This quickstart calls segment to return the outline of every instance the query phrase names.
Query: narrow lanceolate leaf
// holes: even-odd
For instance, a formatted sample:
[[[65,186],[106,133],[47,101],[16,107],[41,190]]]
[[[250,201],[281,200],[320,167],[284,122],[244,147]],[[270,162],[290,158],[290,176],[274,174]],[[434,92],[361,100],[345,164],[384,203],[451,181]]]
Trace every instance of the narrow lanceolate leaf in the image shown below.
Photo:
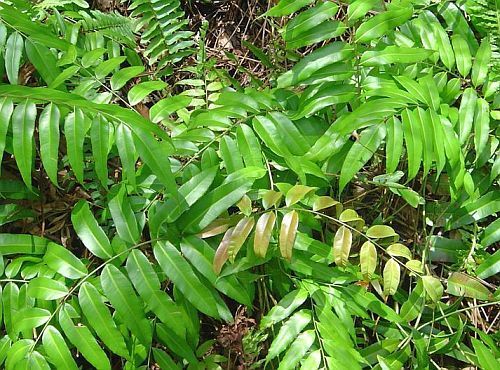
[[[150,115],[151,121],[156,123],[168,118],[171,114],[181,109],[187,107],[191,103],[192,99],[191,97],[183,95],[178,95],[167,98],[161,100],[151,107],[150,111]]]
[[[400,267],[398,263],[393,259],[389,259],[386,263],[383,272],[384,294],[387,296],[395,294],[399,285],[400,279]]]
[[[149,95],[151,92],[163,89],[168,85],[164,82],[159,80],[155,80],[153,81],[148,81],[140,83],[134,86],[129,90],[128,94],[128,98],[130,105],[135,105],[142,101],[145,97]]]
[[[315,341],[316,335],[314,330],[308,330],[298,335],[282,359],[280,360],[278,370],[282,370],[295,369],[300,360],[301,360]]]
[[[136,183],[135,168],[138,156],[137,157],[134,141],[131,130],[127,126],[123,124],[119,124],[116,129],[116,144],[120,158],[124,174],[126,179],[128,183],[134,187]]]
[[[457,68],[462,76],[465,77],[469,74],[472,65],[471,58],[470,50],[468,45],[465,39],[459,34],[454,34],[451,38],[452,43],[455,54]]]
[[[492,52],[491,51],[491,46],[487,37],[482,42],[475,56],[474,62],[472,68],[472,73],[471,75],[474,86],[482,85],[485,81],[488,73],[488,68],[490,61]]]
[[[109,149],[109,141],[111,128],[109,123],[100,115],[93,118],[90,133],[95,172],[103,187],[107,188],[108,174],[108,169],[107,160]]]
[[[422,158],[422,136],[419,124],[417,122],[413,112],[409,110],[404,110],[402,113],[402,121],[404,136],[406,144],[408,161],[408,180],[413,179],[418,172]]]
[[[7,132],[9,128],[11,116],[14,108],[12,101],[10,98],[5,97],[0,100],[0,165],[2,160],[4,149],[5,149]]]
[[[248,125],[244,124],[240,124],[237,129],[237,137],[238,149],[242,156],[246,166],[251,166],[262,167],[263,163],[260,144],[254,132]]]
[[[223,162],[228,174],[244,168],[242,156],[239,151],[235,141],[231,138],[225,135],[220,141],[219,151]]]
[[[496,250],[493,254],[488,256],[478,267],[476,271],[478,277],[484,279],[497,274],[500,272],[500,250]],[[500,229],[499,228],[497,232],[500,233]]]
[[[339,191],[342,192],[345,187],[355,175],[368,161],[375,153],[385,137],[386,133],[385,123],[381,123],[372,126],[362,132],[360,139],[353,144],[347,155],[341,170],[341,174],[339,182]]]
[[[40,116],[38,126],[39,130],[40,152],[41,159],[46,172],[50,180],[57,186],[58,155],[59,143],[59,134],[60,112],[58,107],[52,103],[51,103],[45,107]]]
[[[443,63],[448,69],[452,69],[455,63],[455,58],[453,50],[448,36],[446,32],[441,25],[437,22],[432,22],[431,27],[432,27],[432,31],[436,40],[439,54],[440,58]]]
[[[142,301],[139,299],[134,291],[130,282],[124,274],[116,267],[112,265],[107,265],[103,270],[100,278],[102,287],[105,294],[125,324],[139,341],[145,345],[151,344],[152,332],[150,323],[145,317]]]
[[[488,289],[482,284],[477,280],[463,273],[453,272],[449,277],[447,282],[448,284],[446,292],[453,295],[458,296],[463,296],[480,300],[490,300],[491,295]]]
[[[215,253],[213,264],[213,269],[216,274],[220,274],[221,269],[226,262],[228,258],[228,250],[234,228],[229,228],[225,233]]]
[[[384,49],[379,51],[367,51],[362,54],[360,62],[362,65],[369,66],[375,66],[396,63],[416,63],[426,59],[433,54],[433,51],[420,48],[416,48],[393,46],[389,46]]]
[[[73,226],[78,236],[82,241],[86,248],[93,254],[102,259],[110,259],[113,255],[113,251],[109,239],[97,222],[93,214],[90,210],[88,203],[84,200],[80,200],[73,209],[71,216]]]
[[[144,66],[132,66],[130,67],[123,68],[112,75],[110,82],[112,90],[118,90],[122,88],[127,82],[138,75],[144,71]]]
[[[470,87],[465,89],[462,95],[461,101],[459,109],[459,119],[458,132],[460,143],[463,144],[470,136],[474,119],[474,114],[476,107],[477,96],[476,91]]]
[[[49,242],[46,253],[43,258],[44,261],[49,267],[63,276],[70,279],[77,279],[81,278],[87,274],[87,269],[80,259],[64,247],[55,243]]]
[[[228,248],[227,252],[229,261],[233,263],[237,254],[248,237],[253,228],[255,221],[253,217],[246,217],[241,220],[238,223],[234,228]]]
[[[25,48],[26,54],[28,58],[47,85],[51,84],[60,73],[59,67],[56,65],[57,61],[55,56],[50,50],[50,49],[43,44],[35,41],[32,41],[28,38],[25,43]]]
[[[415,287],[409,295],[408,299],[402,304],[400,312],[400,316],[404,321],[408,322],[412,321],[417,318],[422,311],[425,303],[425,297],[422,279],[418,281]]]
[[[436,278],[432,276],[422,276],[423,286],[427,296],[434,302],[438,302],[441,298],[443,293],[443,287],[440,281]]]
[[[299,217],[297,211],[293,210],[284,215],[281,226],[279,240],[279,244],[281,255],[286,259],[290,261],[292,257],[292,253],[299,221]]]
[[[293,316],[282,325],[277,335],[273,340],[269,349],[266,359],[270,360],[274,358],[284,351],[311,321],[311,314],[309,310],[301,310],[296,312]]]
[[[475,338],[471,339],[477,358],[477,360],[481,368],[485,370],[493,370],[497,369],[500,365],[500,361],[496,358],[492,351],[481,341]]]
[[[109,194],[108,206],[116,228],[117,232],[121,239],[131,244],[137,243],[141,236],[136,218],[126,193],[126,186],[119,186],[113,187]]]
[[[96,288],[91,284],[85,281],[79,289],[78,300],[82,311],[96,332],[99,337],[109,349],[119,356],[127,358],[129,357],[128,351],[123,337],[116,325],[107,307],[103,302],[103,298]]]
[[[27,293],[31,297],[43,300],[55,300],[64,297],[68,294],[68,289],[64,283],[45,277],[38,277],[33,279],[29,283]]]
[[[31,170],[33,158],[33,140],[36,115],[36,105],[32,101],[26,100],[18,105],[14,110],[12,116],[13,148],[15,159],[24,182],[30,189],[31,185]]]
[[[355,37],[356,41],[361,42],[368,42],[386,34],[395,27],[403,23],[411,17],[413,10],[411,6],[403,7],[399,7],[393,6],[390,11],[383,12],[371,18],[367,21],[362,23],[360,27],[356,30]]]
[[[204,284],[197,277],[188,263],[176,248],[170,242],[158,242],[154,248],[154,253],[155,257],[163,271],[189,301],[198,309],[202,312],[212,317],[218,318],[219,314],[217,310],[217,304],[214,297]]]
[[[20,63],[21,58],[24,44],[22,36],[17,32],[13,32],[7,40],[5,51],[5,67],[8,79],[10,83],[14,85],[18,84],[18,80]]]
[[[41,308],[33,307],[25,307],[16,312],[13,318],[13,322],[14,330],[17,333],[25,331],[30,331],[44,324],[50,319],[51,315],[50,311]]]
[[[112,370],[106,353],[101,348],[88,328],[81,324],[75,326],[69,313],[74,309],[66,303],[59,311],[58,321],[65,335],[69,340],[78,350],[88,362],[98,370]]]
[[[49,324],[46,328],[43,334],[42,339],[43,347],[51,363],[53,363],[56,368],[60,369],[75,370],[79,370],[66,343],[63,337],[57,329]]]
[[[476,161],[485,149],[488,141],[490,123],[489,104],[484,99],[480,98],[476,101],[476,106],[474,118],[474,140],[476,155]]]
[[[363,276],[366,281],[370,281],[376,268],[377,264],[377,253],[375,245],[371,241],[366,241],[362,246],[360,252],[360,263],[361,271]]]
[[[391,173],[395,172],[399,163],[401,157],[403,146],[403,131],[401,122],[398,118],[394,116],[388,120],[386,125],[387,129],[386,146],[386,172]]]
[[[444,168],[446,161],[445,146],[443,145],[444,139],[444,130],[438,115],[434,110],[430,109],[426,112],[429,119],[429,123],[431,127],[433,135],[434,151],[435,159],[436,163],[437,177],[441,173]]]
[[[299,10],[303,7],[314,1],[312,0],[281,0],[278,4],[267,11],[264,15],[278,17],[288,15],[293,13]]]
[[[80,183],[83,183],[84,171],[84,167],[83,146],[86,133],[90,127],[90,120],[86,117],[81,109],[75,109],[75,111],[67,115],[64,125],[65,135],[67,147],[67,153],[69,162],[73,170],[75,176]]]
[[[257,256],[264,258],[266,255],[270,240],[274,227],[276,219],[276,216],[274,212],[267,212],[260,217],[256,225],[255,231],[254,242],[254,251]]]
[[[333,243],[333,252],[335,264],[344,268],[347,264],[352,244],[352,234],[348,227],[340,226],[335,235]]]

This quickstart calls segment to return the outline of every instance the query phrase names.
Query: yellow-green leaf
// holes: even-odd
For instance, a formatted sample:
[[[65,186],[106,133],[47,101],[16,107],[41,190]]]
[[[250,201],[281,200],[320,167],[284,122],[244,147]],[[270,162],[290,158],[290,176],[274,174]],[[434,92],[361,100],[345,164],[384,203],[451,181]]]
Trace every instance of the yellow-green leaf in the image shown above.
[[[254,251],[257,256],[264,258],[266,255],[269,244],[270,239],[276,220],[276,216],[274,212],[267,212],[260,217],[256,225],[255,231],[254,242]]]
[[[412,257],[412,256],[411,252],[408,247],[400,243],[394,243],[396,244],[391,244],[388,248],[387,246],[387,251],[391,256],[396,257],[403,257],[411,261]]]
[[[344,267],[347,263],[349,257],[350,251],[352,244],[352,234],[350,230],[345,226],[341,226],[337,231],[334,238],[333,247],[334,260],[336,265]]]
[[[360,265],[363,278],[367,281],[371,280],[372,277],[377,265],[377,253],[375,245],[371,241],[366,241],[362,246],[360,252]]]
[[[297,211],[292,211],[284,215],[282,222],[280,231],[279,242],[280,250],[282,257],[290,261],[292,257],[292,252],[297,230],[299,218]]]
[[[253,217],[246,217],[241,220],[238,223],[235,227],[232,233],[227,252],[229,261],[233,262],[237,254],[246,240],[250,233],[253,228],[255,221]]]
[[[440,281],[436,278],[432,276],[422,276],[423,286],[427,295],[433,302],[437,302],[441,299],[443,292],[443,287]]]
[[[384,294],[387,296],[395,294],[399,285],[400,279],[400,267],[398,263],[393,259],[389,259],[385,265],[383,272]]]

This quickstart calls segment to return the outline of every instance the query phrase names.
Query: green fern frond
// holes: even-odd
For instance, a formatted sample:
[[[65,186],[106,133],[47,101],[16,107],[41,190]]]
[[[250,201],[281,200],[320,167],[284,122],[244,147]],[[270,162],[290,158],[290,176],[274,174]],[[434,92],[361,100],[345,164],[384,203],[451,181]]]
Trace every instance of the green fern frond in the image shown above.
[[[189,55],[193,53],[192,47],[194,43],[193,37],[194,33],[186,29],[188,22],[178,0],[135,0],[130,5],[128,9],[132,11],[131,16],[140,18],[135,31],[142,31],[141,38],[141,44],[147,46],[144,54],[149,60],[150,65],[154,64],[158,62],[158,68],[162,68],[168,64],[177,62]]]
[[[135,37],[133,32],[134,26],[134,22],[129,18],[116,13],[105,13],[97,10],[93,10],[89,13],[81,11],[80,14],[84,20],[81,21],[83,32],[88,34],[89,33],[98,32],[115,41],[133,48],[135,45]]]
[[[490,39],[490,43],[492,48],[493,58],[492,56],[494,70],[498,73],[500,69],[500,1],[496,0],[467,0],[466,6],[467,12],[470,15],[472,23],[477,30],[483,37],[487,35]]]

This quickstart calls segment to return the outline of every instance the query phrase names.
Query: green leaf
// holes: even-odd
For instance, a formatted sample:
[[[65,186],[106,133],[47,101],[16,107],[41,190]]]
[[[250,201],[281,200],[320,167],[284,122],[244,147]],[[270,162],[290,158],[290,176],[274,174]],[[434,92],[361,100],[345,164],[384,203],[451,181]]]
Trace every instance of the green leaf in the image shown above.
[[[290,118],[296,120],[304,117],[308,117],[326,107],[338,104],[350,102],[356,95],[354,86],[349,84],[325,83],[320,88],[312,87],[311,89],[312,95],[307,89],[302,96],[298,109]]]
[[[5,67],[8,79],[11,84],[16,85],[18,84],[18,78],[19,74],[20,62],[24,46],[23,37],[17,32],[13,32],[7,40],[5,51]]]
[[[126,193],[126,188],[123,184],[112,188],[109,194],[108,206],[118,234],[121,239],[131,244],[134,244],[138,242],[141,236],[135,215],[133,211],[129,200]]]
[[[7,133],[9,128],[11,117],[14,107],[11,99],[5,97],[0,100],[0,166],[2,160],[6,142]],[[1,171],[1,166],[0,169]]]
[[[156,316],[179,336],[184,336],[185,328],[183,321],[186,319],[184,314],[181,310],[171,299],[166,292],[162,291],[158,275],[145,255],[138,250],[134,249],[130,253],[127,259],[126,268],[129,278],[132,282],[136,291],[145,302],[150,310],[154,312]]]
[[[112,75],[110,82],[112,90],[119,90],[130,80],[143,72],[144,72],[144,66],[132,66],[121,69],[117,72]]]
[[[312,191],[316,189],[315,188],[303,185],[294,185],[287,191],[285,201],[286,205],[289,207],[304,199],[304,197]]]
[[[168,85],[164,82],[159,80],[153,81],[148,81],[140,83],[131,88],[128,93],[128,99],[130,105],[135,105],[142,101],[142,100],[152,92],[164,89]]]
[[[274,358],[284,351],[311,321],[311,314],[309,310],[301,310],[296,313],[282,325],[277,335],[273,340],[269,349],[266,359],[268,361]]]
[[[129,184],[135,187],[136,183],[135,167],[137,160],[137,156],[134,141],[131,130],[127,126],[123,124],[119,124],[116,129],[115,138],[117,147],[121,162],[124,174]]]
[[[0,253],[5,256],[5,255],[18,254],[44,254],[49,241],[43,238],[31,235],[25,234],[5,234],[0,233]]]
[[[97,79],[102,79],[118,67],[119,67],[119,65],[125,61],[126,57],[124,56],[118,56],[120,57],[115,57],[105,61],[101,63],[95,68],[94,72]]]
[[[38,277],[31,280],[28,285],[28,291],[27,289],[28,296],[39,299],[44,300],[56,300],[64,297],[68,294],[68,290],[64,283],[45,277]]]
[[[497,219],[487,226],[484,230],[481,236],[481,239],[480,244],[485,247],[487,247],[500,240],[500,219]]]
[[[36,105],[31,101],[27,100],[17,105],[13,112],[12,116],[13,150],[16,161],[18,167],[24,182],[31,189],[31,171],[33,159],[33,141],[35,122],[37,112],[36,109]]]
[[[487,76],[488,70],[488,66],[492,55],[490,42],[486,37],[481,43],[479,48],[476,53],[472,68],[472,73],[471,75],[473,83],[475,87],[482,85],[485,81]]]
[[[474,142],[476,154],[476,161],[485,149],[487,144],[489,134],[490,122],[489,106],[488,102],[481,98],[476,100],[476,106],[474,118]]]
[[[56,243],[49,242],[47,246],[47,250],[43,258],[44,261],[47,265],[49,267],[63,276],[70,279],[78,279],[86,276],[88,272],[87,269],[80,259],[78,258],[66,248]]]
[[[91,125],[90,120],[86,117],[81,109],[76,108],[74,111],[66,116],[64,126],[68,159],[77,180],[82,184],[84,180],[84,167],[83,146],[86,134]]]
[[[385,239],[390,238],[395,241],[399,240],[399,235],[395,232],[393,228],[387,225],[375,225],[371,227],[366,231],[366,236],[373,239]]]
[[[408,162],[408,180],[413,179],[417,174],[420,167],[422,156],[422,136],[421,129],[414,112],[407,109],[402,112],[402,122],[404,137],[406,143]]]
[[[469,137],[471,132],[474,119],[474,113],[476,110],[476,106],[477,96],[476,91],[470,87],[465,89],[462,95],[461,101],[459,109],[459,119],[458,132],[461,145],[466,142]]]
[[[305,355],[316,339],[316,335],[314,330],[308,330],[298,335],[284,356],[279,363],[278,370],[291,370],[296,368],[296,366],[299,362]]]
[[[152,337],[152,329],[150,323],[145,317],[142,301],[137,296],[134,291],[130,282],[124,274],[116,267],[112,265],[106,265],[100,277],[101,285],[106,296],[117,312],[121,319],[139,341],[145,345],[150,345]]]
[[[450,70],[452,69],[455,63],[455,56],[448,36],[446,32],[440,24],[439,22],[435,21],[429,23],[429,27],[430,25],[433,33],[437,43],[437,50],[439,54],[441,60],[446,67]]]
[[[57,77],[61,73],[57,65],[56,66],[57,60],[53,53],[43,44],[35,41],[35,43],[28,38],[25,43],[25,48],[26,54],[28,58],[47,85],[50,85]]]
[[[112,370],[106,353],[101,348],[88,328],[81,324],[75,326],[69,313],[74,309],[66,303],[59,311],[59,323],[64,333],[69,340],[78,350],[89,363],[99,370]]]
[[[360,264],[361,272],[363,276],[366,281],[370,281],[377,266],[377,253],[375,245],[371,241],[366,241],[362,246],[360,252]]]
[[[392,117],[387,121],[386,128],[387,126],[386,149],[386,172],[391,173],[395,172],[398,166],[401,157],[403,146],[403,131],[401,121],[396,117]]]
[[[386,34],[392,29],[408,20],[412,15],[414,9],[410,6],[403,7],[393,6],[392,5],[391,10],[378,14],[367,21],[362,23],[360,27],[356,30],[355,36],[356,42],[367,42],[380,37]]]
[[[53,363],[56,368],[60,369],[75,370],[79,370],[66,343],[63,337],[57,329],[51,325],[50,325],[45,328],[42,338],[43,347],[51,363]]]
[[[244,124],[240,124],[236,130],[237,136],[237,141],[239,152],[241,153],[244,162],[246,166],[263,167],[263,161],[261,151],[261,146],[254,132],[248,125]]]
[[[493,370],[497,369],[500,365],[500,361],[497,360],[490,349],[484,345],[481,341],[473,337],[471,340],[476,354],[478,363],[483,370]]]
[[[345,267],[347,264],[352,244],[352,235],[351,230],[344,226],[340,226],[335,235],[333,243],[333,252],[335,264],[341,267]]]
[[[109,141],[111,133],[111,129],[110,124],[100,115],[93,119],[91,124],[90,133],[95,172],[103,187],[107,188],[108,176],[108,165],[107,160],[109,149]]]
[[[92,50],[85,53],[82,57],[81,61],[82,65],[84,68],[88,68],[96,64],[101,57],[103,56],[106,51],[106,49],[102,48],[96,48]]]
[[[260,323],[260,329],[266,329],[290,316],[297,308],[301,306],[308,297],[308,292],[304,289],[296,289],[289,293],[280,300],[262,319]]]
[[[436,278],[432,276],[422,276],[423,286],[427,296],[434,302],[438,302],[441,298],[443,293],[443,287],[440,281]]]
[[[246,194],[253,184],[253,179],[243,177],[239,177],[234,180],[221,185],[207,194],[192,205],[190,209],[181,216],[178,220],[179,227],[189,233],[195,233],[201,231],[221,214],[238,201]]]
[[[221,137],[219,148],[220,155],[225,167],[228,174],[235,172],[243,168],[243,160],[241,155],[238,150],[235,140],[227,136]]]
[[[302,59],[290,70],[281,75],[277,80],[278,84],[278,88],[283,88],[295,85],[307,79],[320,69],[337,62],[350,58],[352,55],[354,50],[352,46],[341,42],[334,42],[330,44],[314,51]]]
[[[191,97],[184,95],[178,95],[163,99],[158,102],[151,107],[150,112],[150,117],[151,121],[157,123],[169,117],[173,113],[181,109],[187,107],[191,103],[192,99]]]
[[[234,228],[227,249],[227,256],[231,263],[233,263],[237,254],[241,248],[251,232],[255,223],[254,217],[245,217],[239,221]]]
[[[495,213],[500,211],[500,191],[491,191],[478,199],[462,207],[453,213],[453,216],[451,222],[451,228],[457,228],[480,220]]]
[[[27,355],[29,351],[33,346],[33,340],[27,339],[21,339],[13,343],[9,350],[5,364],[5,370],[16,370],[20,367],[21,363]]]
[[[339,191],[342,192],[346,186],[352,179],[355,175],[368,161],[375,153],[385,137],[386,133],[385,124],[381,123],[370,127],[361,133],[359,140],[354,143],[347,155],[341,170],[341,174],[339,182]]]
[[[463,296],[480,300],[489,300],[491,295],[488,289],[477,280],[463,273],[457,272],[453,272],[449,277],[447,282],[448,284],[446,292],[453,295],[458,296]]]
[[[129,358],[129,355],[126,344],[122,335],[118,329],[108,309],[103,302],[103,298],[96,288],[92,284],[85,282],[79,287],[78,298],[79,304],[83,313],[88,318],[89,323],[106,346],[114,353],[125,358]]]
[[[420,48],[393,46],[388,46],[382,50],[376,51],[367,51],[362,54],[360,63],[365,66],[376,66],[396,63],[403,64],[417,63],[426,59],[433,54],[433,51]]]
[[[56,89],[63,83],[67,80],[71,79],[80,69],[79,65],[78,67],[73,65],[65,69],[54,78],[52,82],[47,86],[52,89]]]
[[[278,17],[288,15],[293,13],[314,1],[312,0],[280,0],[278,4],[267,11],[264,15],[269,16]]]
[[[38,125],[40,145],[40,156],[43,164],[48,176],[53,184],[57,186],[58,157],[59,141],[59,136],[60,112],[58,107],[51,103],[45,107],[40,116]]]
[[[356,20],[365,16],[369,10],[374,9],[380,3],[379,0],[357,0],[350,3],[348,7],[347,13],[349,21],[352,22]]]
[[[391,258],[386,263],[383,272],[384,294],[387,296],[395,294],[399,285],[400,279],[400,266],[395,260]]]
[[[389,255],[395,257],[402,257],[408,259],[406,260],[411,260],[412,256],[411,252],[408,247],[400,243],[395,243],[388,246],[386,250]]]
[[[452,43],[455,54],[457,68],[463,77],[467,77],[471,69],[472,65],[470,50],[468,45],[465,39],[459,34],[454,34],[451,38]]]
[[[218,318],[219,314],[216,307],[215,299],[211,293],[195,274],[190,266],[175,247],[170,242],[158,242],[154,248],[154,254],[162,269],[165,273],[182,293],[191,303],[194,306],[202,312],[212,317]]]
[[[418,280],[416,285],[409,295],[408,299],[401,305],[400,315],[403,320],[409,323],[418,317],[422,313],[424,306],[425,302],[425,298],[423,284],[423,280]]]
[[[102,259],[110,259],[113,255],[113,251],[109,239],[97,222],[89,207],[89,204],[84,200],[80,200],[73,209],[71,216],[71,220],[74,228],[78,236],[82,241],[86,248],[93,254]]]
[[[31,330],[40,326],[47,322],[51,317],[51,313],[45,309],[34,307],[25,307],[16,312],[16,313],[13,317],[13,323],[14,329],[16,333],[27,331],[31,331]]]

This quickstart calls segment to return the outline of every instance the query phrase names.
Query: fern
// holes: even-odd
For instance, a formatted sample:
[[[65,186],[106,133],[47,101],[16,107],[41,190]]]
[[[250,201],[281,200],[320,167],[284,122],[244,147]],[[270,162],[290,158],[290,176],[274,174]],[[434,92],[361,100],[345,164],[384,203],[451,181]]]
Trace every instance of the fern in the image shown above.
[[[129,9],[132,11],[131,16],[138,17],[139,19],[136,30],[141,32],[141,44],[145,45],[146,49],[144,55],[148,58],[150,65],[157,63],[160,70],[168,64],[175,63],[179,61],[183,58],[193,53],[192,47],[195,43],[193,39],[194,33],[187,30],[188,21],[185,17],[179,0],[136,0],[131,2]]]
[[[489,37],[492,48],[493,55],[492,60],[495,71],[497,75],[500,74],[500,2],[496,0],[467,0],[466,5],[467,12],[470,16],[473,24],[483,37]]]
[[[82,31],[86,34],[94,33],[103,35],[115,41],[123,44],[132,48],[135,48],[135,36],[133,32],[134,26],[134,22],[129,18],[116,13],[105,13],[95,10],[91,10],[90,12],[80,11],[79,14],[84,18],[81,22],[82,27]]]

